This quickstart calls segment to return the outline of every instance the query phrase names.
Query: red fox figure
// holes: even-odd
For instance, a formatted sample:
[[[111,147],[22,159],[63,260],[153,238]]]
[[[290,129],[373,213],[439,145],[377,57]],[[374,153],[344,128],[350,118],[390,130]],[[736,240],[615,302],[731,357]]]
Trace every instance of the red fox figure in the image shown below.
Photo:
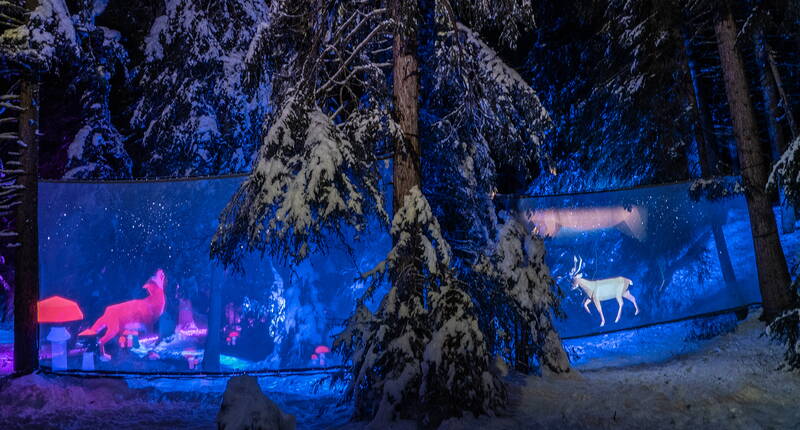
[[[100,359],[106,361],[111,359],[110,355],[106,354],[104,346],[108,341],[113,339],[125,330],[144,330],[149,333],[153,331],[153,325],[163,313],[165,308],[165,298],[164,289],[166,278],[163,269],[159,269],[142,287],[148,291],[149,296],[143,299],[132,300],[108,306],[101,317],[88,329],[80,333],[79,336],[95,335],[105,328],[106,332],[98,341]]]

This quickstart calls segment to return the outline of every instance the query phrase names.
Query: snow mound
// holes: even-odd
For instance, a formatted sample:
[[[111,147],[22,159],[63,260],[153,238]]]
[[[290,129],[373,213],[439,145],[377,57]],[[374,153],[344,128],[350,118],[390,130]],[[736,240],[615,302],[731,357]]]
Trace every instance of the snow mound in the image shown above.
[[[265,395],[259,386],[257,378],[247,375],[233,377],[229,380],[223,396],[223,401],[217,419],[218,429],[223,430],[243,430],[247,429],[258,430],[292,430],[296,429],[295,417],[281,411],[279,407]]]
[[[32,374],[20,377],[7,376],[0,379],[0,429],[9,430],[32,428],[46,430],[102,428],[125,429],[205,429],[213,422],[219,399],[219,394],[171,393],[163,394],[151,389],[131,389],[123,379],[101,378],[87,378],[38,374]]]

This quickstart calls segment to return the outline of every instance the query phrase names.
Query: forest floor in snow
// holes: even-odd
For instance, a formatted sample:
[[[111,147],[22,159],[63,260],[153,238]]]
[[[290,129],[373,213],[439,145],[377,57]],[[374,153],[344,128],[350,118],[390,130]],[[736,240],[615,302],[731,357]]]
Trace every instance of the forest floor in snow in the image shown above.
[[[463,418],[445,422],[441,429],[506,429],[565,428],[570,429],[645,428],[649,430],[673,428],[776,429],[800,428],[800,375],[775,370],[781,360],[782,349],[763,336],[763,324],[757,320],[757,310],[732,332],[707,340],[685,341],[695,344],[681,353],[663,361],[598,368],[592,367],[589,360],[582,360],[580,373],[569,377],[511,375],[511,404],[507,413],[497,417]],[[8,377],[0,379],[0,429],[90,429],[94,428],[133,429],[213,429],[225,384],[225,379],[197,379],[135,378],[131,379],[87,378],[36,374],[18,378]],[[261,387],[284,411],[296,415],[299,428],[327,428],[364,429],[365,423],[348,423],[349,407],[337,405],[338,390],[323,389],[311,394],[318,376],[261,377]],[[394,428],[413,428],[413,423],[397,423]]]
[[[733,332],[705,341],[693,352],[675,357],[663,362],[583,371],[578,375],[567,377],[526,377],[513,387],[510,416],[502,417],[452,420],[441,427],[445,429],[477,428],[498,429],[542,428],[593,429],[663,429],[682,428],[723,429],[800,429],[800,374],[775,370],[782,358],[782,348],[762,335],[764,326],[751,311],[750,317],[741,323]]]

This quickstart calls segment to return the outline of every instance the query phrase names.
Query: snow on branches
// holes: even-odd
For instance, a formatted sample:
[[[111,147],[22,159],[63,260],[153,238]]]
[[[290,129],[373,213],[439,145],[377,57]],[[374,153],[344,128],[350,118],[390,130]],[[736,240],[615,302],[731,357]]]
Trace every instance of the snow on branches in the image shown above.
[[[499,31],[501,43],[513,49],[516,47],[516,43],[523,31],[532,29],[535,24],[535,17],[533,11],[533,2],[529,0],[502,0],[486,1],[464,0],[438,0],[436,5],[439,19],[452,23],[459,19],[469,23],[478,31],[489,31],[494,30]]]
[[[460,22],[439,24],[444,30],[429,48],[433,54],[423,64],[432,74],[422,82],[431,96],[424,100],[426,115],[422,117],[423,127],[430,132],[422,136],[431,155],[423,161],[426,190],[437,197],[432,202],[438,216],[445,220],[444,233],[453,246],[455,258],[466,258],[471,262],[493,239],[496,233],[495,209],[492,200],[498,171],[525,176],[531,161],[539,156],[544,133],[551,127],[551,121],[535,92],[514,69],[505,64],[496,52],[479,38],[477,34]]]
[[[355,418],[372,419],[374,424],[380,424],[406,416],[418,405],[419,389],[422,379],[421,360],[424,349],[430,338],[430,330],[427,325],[428,316],[422,302],[422,297],[416,296],[409,299],[399,297],[396,285],[387,292],[374,315],[364,304],[358,305],[356,311],[348,320],[344,331],[335,338],[334,349],[348,358],[350,363],[349,383],[344,395],[355,402]]]
[[[66,55],[78,55],[79,49],[75,28],[64,0],[40,0],[36,9],[28,14],[22,5],[12,1],[0,1],[4,24],[12,25],[0,35],[0,47],[5,55],[23,63],[43,65],[46,70]]]
[[[504,333],[513,333],[514,324],[521,324],[527,333],[519,339],[505,339],[516,351],[515,357],[507,356],[507,361],[530,360],[534,354],[538,356],[540,363],[555,372],[564,372],[569,370],[569,362],[552,325],[551,318],[559,313],[558,300],[549,270],[544,261],[544,244],[541,238],[533,236],[525,226],[517,218],[504,214],[504,222],[500,230],[493,254],[481,257],[474,270],[488,278],[489,285],[493,285],[489,292],[493,296],[485,307],[493,309],[495,319],[494,323],[499,326]],[[526,369],[529,363],[516,363]]]
[[[445,418],[461,415],[462,411],[469,411],[476,415],[483,414],[492,414],[504,405],[506,393],[505,388],[499,379],[489,371],[490,367],[489,360],[491,356],[476,317],[475,309],[470,296],[450,279],[439,291],[432,292],[430,296],[431,308],[431,325],[435,328],[423,353],[422,370],[422,385],[419,392],[423,402],[430,405],[427,412],[426,421],[436,423]],[[458,393],[458,402],[440,400],[449,398]]]
[[[366,291],[344,331],[337,336],[335,348],[349,358],[352,365],[352,378],[346,394],[356,401],[356,416],[373,418],[375,424],[399,418],[416,418],[433,425],[448,417],[460,415],[463,410],[477,414],[491,413],[499,408],[505,398],[504,386],[489,372],[489,356],[470,297],[456,280],[450,267],[450,248],[442,236],[429,204],[418,188],[414,187],[404,199],[403,206],[395,215],[392,225],[395,244],[385,260],[364,276],[372,278],[373,285]],[[388,274],[395,282],[373,315],[364,304]],[[405,263],[410,256],[415,273],[407,273]],[[454,392],[464,396],[456,403],[450,401]],[[429,406],[417,408],[420,401]]]
[[[449,266],[450,260],[450,249],[448,244],[442,237],[438,221],[434,216],[427,200],[418,187],[413,187],[405,197],[403,206],[397,211],[392,221],[391,235],[395,238],[395,243],[385,260],[374,269],[366,274],[366,276],[382,273],[396,265],[403,255],[412,255],[419,259],[419,263],[423,269],[422,276],[426,273],[432,276],[440,276],[443,269]]]
[[[441,108],[448,107],[431,127],[437,132],[437,137],[453,139],[457,137],[469,143],[488,147],[490,153],[500,155],[501,166],[521,168],[534,156],[538,156],[543,133],[552,126],[550,118],[533,89],[515,70],[507,65],[491,47],[481,40],[479,36],[462,23],[456,23],[453,29],[445,33],[436,41],[433,85],[434,97]]]
[[[132,160],[124,146],[125,138],[118,130],[112,121],[110,96],[112,78],[117,75],[127,82],[128,70],[128,54],[121,42],[122,36],[118,31],[94,24],[96,15],[102,12],[103,8],[91,2],[84,2],[71,18],[74,25],[78,56],[71,58],[60,51],[58,58],[62,63],[60,73],[72,75],[72,84],[79,89],[81,113],[81,127],[73,138],[67,149],[67,160],[65,178],[84,178],[88,179],[111,178],[129,178],[132,173]]]
[[[347,227],[361,232],[366,226],[367,218],[371,214],[386,218],[370,155],[357,154],[358,145],[364,143],[355,139],[364,136],[362,127],[351,133],[338,127],[317,108],[299,96],[290,97],[274,118],[260,150],[253,170],[221,215],[218,230],[212,242],[212,252],[226,264],[236,264],[243,254],[251,249],[269,250],[271,255],[297,263],[305,259],[311,250],[325,250],[325,235],[340,234]]]
[[[155,19],[144,44],[145,61],[141,67],[139,82],[144,94],[135,105],[131,124],[140,130],[141,138],[137,143],[152,155],[150,159],[144,161],[144,169],[150,176],[182,176],[220,174],[245,171],[250,165],[256,151],[263,118],[267,110],[269,87],[265,79],[248,81],[245,58],[258,25],[264,25],[267,18],[267,4],[258,0],[229,0],[214,2],[198,2],[190,0],[171,0],[166,2],[166,14]]]
[[[396,241],[386,259],[363,276],[371,278],[371,284],[358,303],[356,311],[348,320],[343,332],[337,336],[333,347],[348,358],[352,366],[350,383],[345,395],[355,400],[357,417],[372,418],[375,424],[409,416],[418,401],[422,374],[421,364],[424,350],[430,339],[429,313],[424,304],[426,294],[440,285],[449,262],[449,247],[442,237],[436,220],[427,201],[418,188],[414,187],[409,192],[393,219],[391,232]],[[381,301],[378,309],[373,315],[364,305],[388,275],[393,275],[395,281],[402,278],[402,282],[395,282]],[[394,273],[401,266],[407,257],[411,257],[419,271]]]
[[[788,147],[773,167],[772,171],[769,177],[767,187],[773,189],[777,188],[780,184],[786,197],[793,205],[800,205],[800,138],[796,138]]]
[[[278,109],[267,117],[264,142],[258,153],[253,170],[222,215],[219,229],[212,245],[212,253],[227,264],[235,263],[241,253],[250,249],[269,250],[271,255],[300,262],[313,250],[326,250],[326,234],[341,238],[342,229],[364,230],[369,216],[374,215],[386,223],[387,218],[379,183],[380,177],[376,161],[400,133],[389,112],[390,93],[386,75],[389,20],[379,2],[355,3],[344,2],[328,14],[312,12],[319,9],[316,3],[284,0],[272,4],[268,19],[270,25],[259,27],[247,53],[248,80],[258,80],[266,74],[271,78],[271,104]]]
[[[766,329],[766,334],[773,340],[783,344],[786,348],[784,355],[784,361],[781,366],[783,369],[796,371],[800,370],[800,308],[796,308],[785,311],[771,322]]]

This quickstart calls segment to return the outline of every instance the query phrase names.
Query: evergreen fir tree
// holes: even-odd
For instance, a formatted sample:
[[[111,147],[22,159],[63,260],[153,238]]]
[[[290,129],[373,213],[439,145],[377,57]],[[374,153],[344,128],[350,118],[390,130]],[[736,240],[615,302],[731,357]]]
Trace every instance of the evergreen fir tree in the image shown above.
[[[139,133],[134,141],[137,151],[144,151],[151,157],[142,161],[139,176],[193,176],[242,172],[251,165],[260,134],[261,122],[266,111],[269,86],[261,81],[247,81],[246,61],[250,42],[266,18],[267,3],[259,0],[229,0],[209,2],[186,0],[167,0],[165,14],[155,19],[144,45],[145,60],[137,72],[142,95],[134,107],[131,121]]]
[[[475,267],[476,272],[488,278],[490,288],[485,293],[490,304],[484,305],[495,310],[491,324],[509,335],[520,329],[522,334],[513,339],[507,339],[499,352],[520,370],[531,369],[535,358],[547,369],[558,372],[569,372],[569,362],[552,323],[552,318],[559,315],[559,297],[549,270],[544,261],[544,242],[531,234],[529,229],[515,217],[504,213],[504,220],[495,243],[493,252],[480,258]]]
[[[227,264],[235,264],[248,250],[257,249],[297,263],[313,252],[325,250],[331,240],[366,229],[372,219],[387,220],[377,157],[390,151],[394,156],[392,251],[368,276],[373,281],[336,345],[352,363],[349,395],[355,399],[357,416],[378,422],[402,417],[434,422],[464,410],[489,414],[503,403],[503,389],[489,372],[489,349],[479,327],[488,314],[472,305],[474,292],[459,282],[466,274],[456,272],[448,239],[466,238],[459,252],[474,259],[494,235],[495,219],[491,201],[495,165],[522,166],[534,156],[548,117],[531,87],[460,19],[472,19],[476,28],[488,29],[487,15],[508,16],[502,38],[507,41],[515,36],[514,26],[528,26],[530,8],[503,1],[492,7],[481,3],[421,3],[343,2],[312,4],[285,1],[274,4],[266,26],[253,43],[251,70],[271,75],[273,112],[267,119],[266,135],[252,172],[223,213],[211,253]],[[465,175],[467,183],[458,191],[470,200],[466,233],[451,225],[443,231],[431,207],[444,208],[448,204],[424,184],[435,184],[439,168]],[[426,107],[418,112],[411,94],[419,90],[402,77],[415,76],[416,64],[421,64]],[[418,145],[417,126],[425,130],[419,135],[458,135],[432,151]],[[388,280],[392,286],[373,314],[364,303]],[[475,387],[469,404],[461,405],[453,396],[457,387]],[[427,397],[449,400],[436,406],[418,403],[421,388]],[[425,351],[425,345],[435,337],[443,349]],[[451,109],[444,101],[464,101],[464,108]],[[451,179],[451,190],[458,189],[458,177]],[[443,377],[444,368],[455,373],[451,379]],[[442,79],[433,78],[439,70],[447,73]],[[417,123],[411,119],[421,112],[424,118]],[[457,349],[455,339],[470,348]],[[392,82],[386,73],[393,66]]]
[[[95,24],[95,16],[102,12],[102,8],[95,8],[93,2],[82,2],[83,8],[75,16],[79,18],[75,23],[77,40],[79,44],[79,55],[72,63],[74,77],[72,89],[80,96],[82,126],[72,140],[67,149],[67,163],[64,178],[88,178],[92,179],[121,178],[129,178],[132,174],[132,160],[124,145],[125,139],[112,122],[110,101],[111,79],[116,74],[128,75],[127,66],[127,52],[121,44],[121,36],[119,32]]]

